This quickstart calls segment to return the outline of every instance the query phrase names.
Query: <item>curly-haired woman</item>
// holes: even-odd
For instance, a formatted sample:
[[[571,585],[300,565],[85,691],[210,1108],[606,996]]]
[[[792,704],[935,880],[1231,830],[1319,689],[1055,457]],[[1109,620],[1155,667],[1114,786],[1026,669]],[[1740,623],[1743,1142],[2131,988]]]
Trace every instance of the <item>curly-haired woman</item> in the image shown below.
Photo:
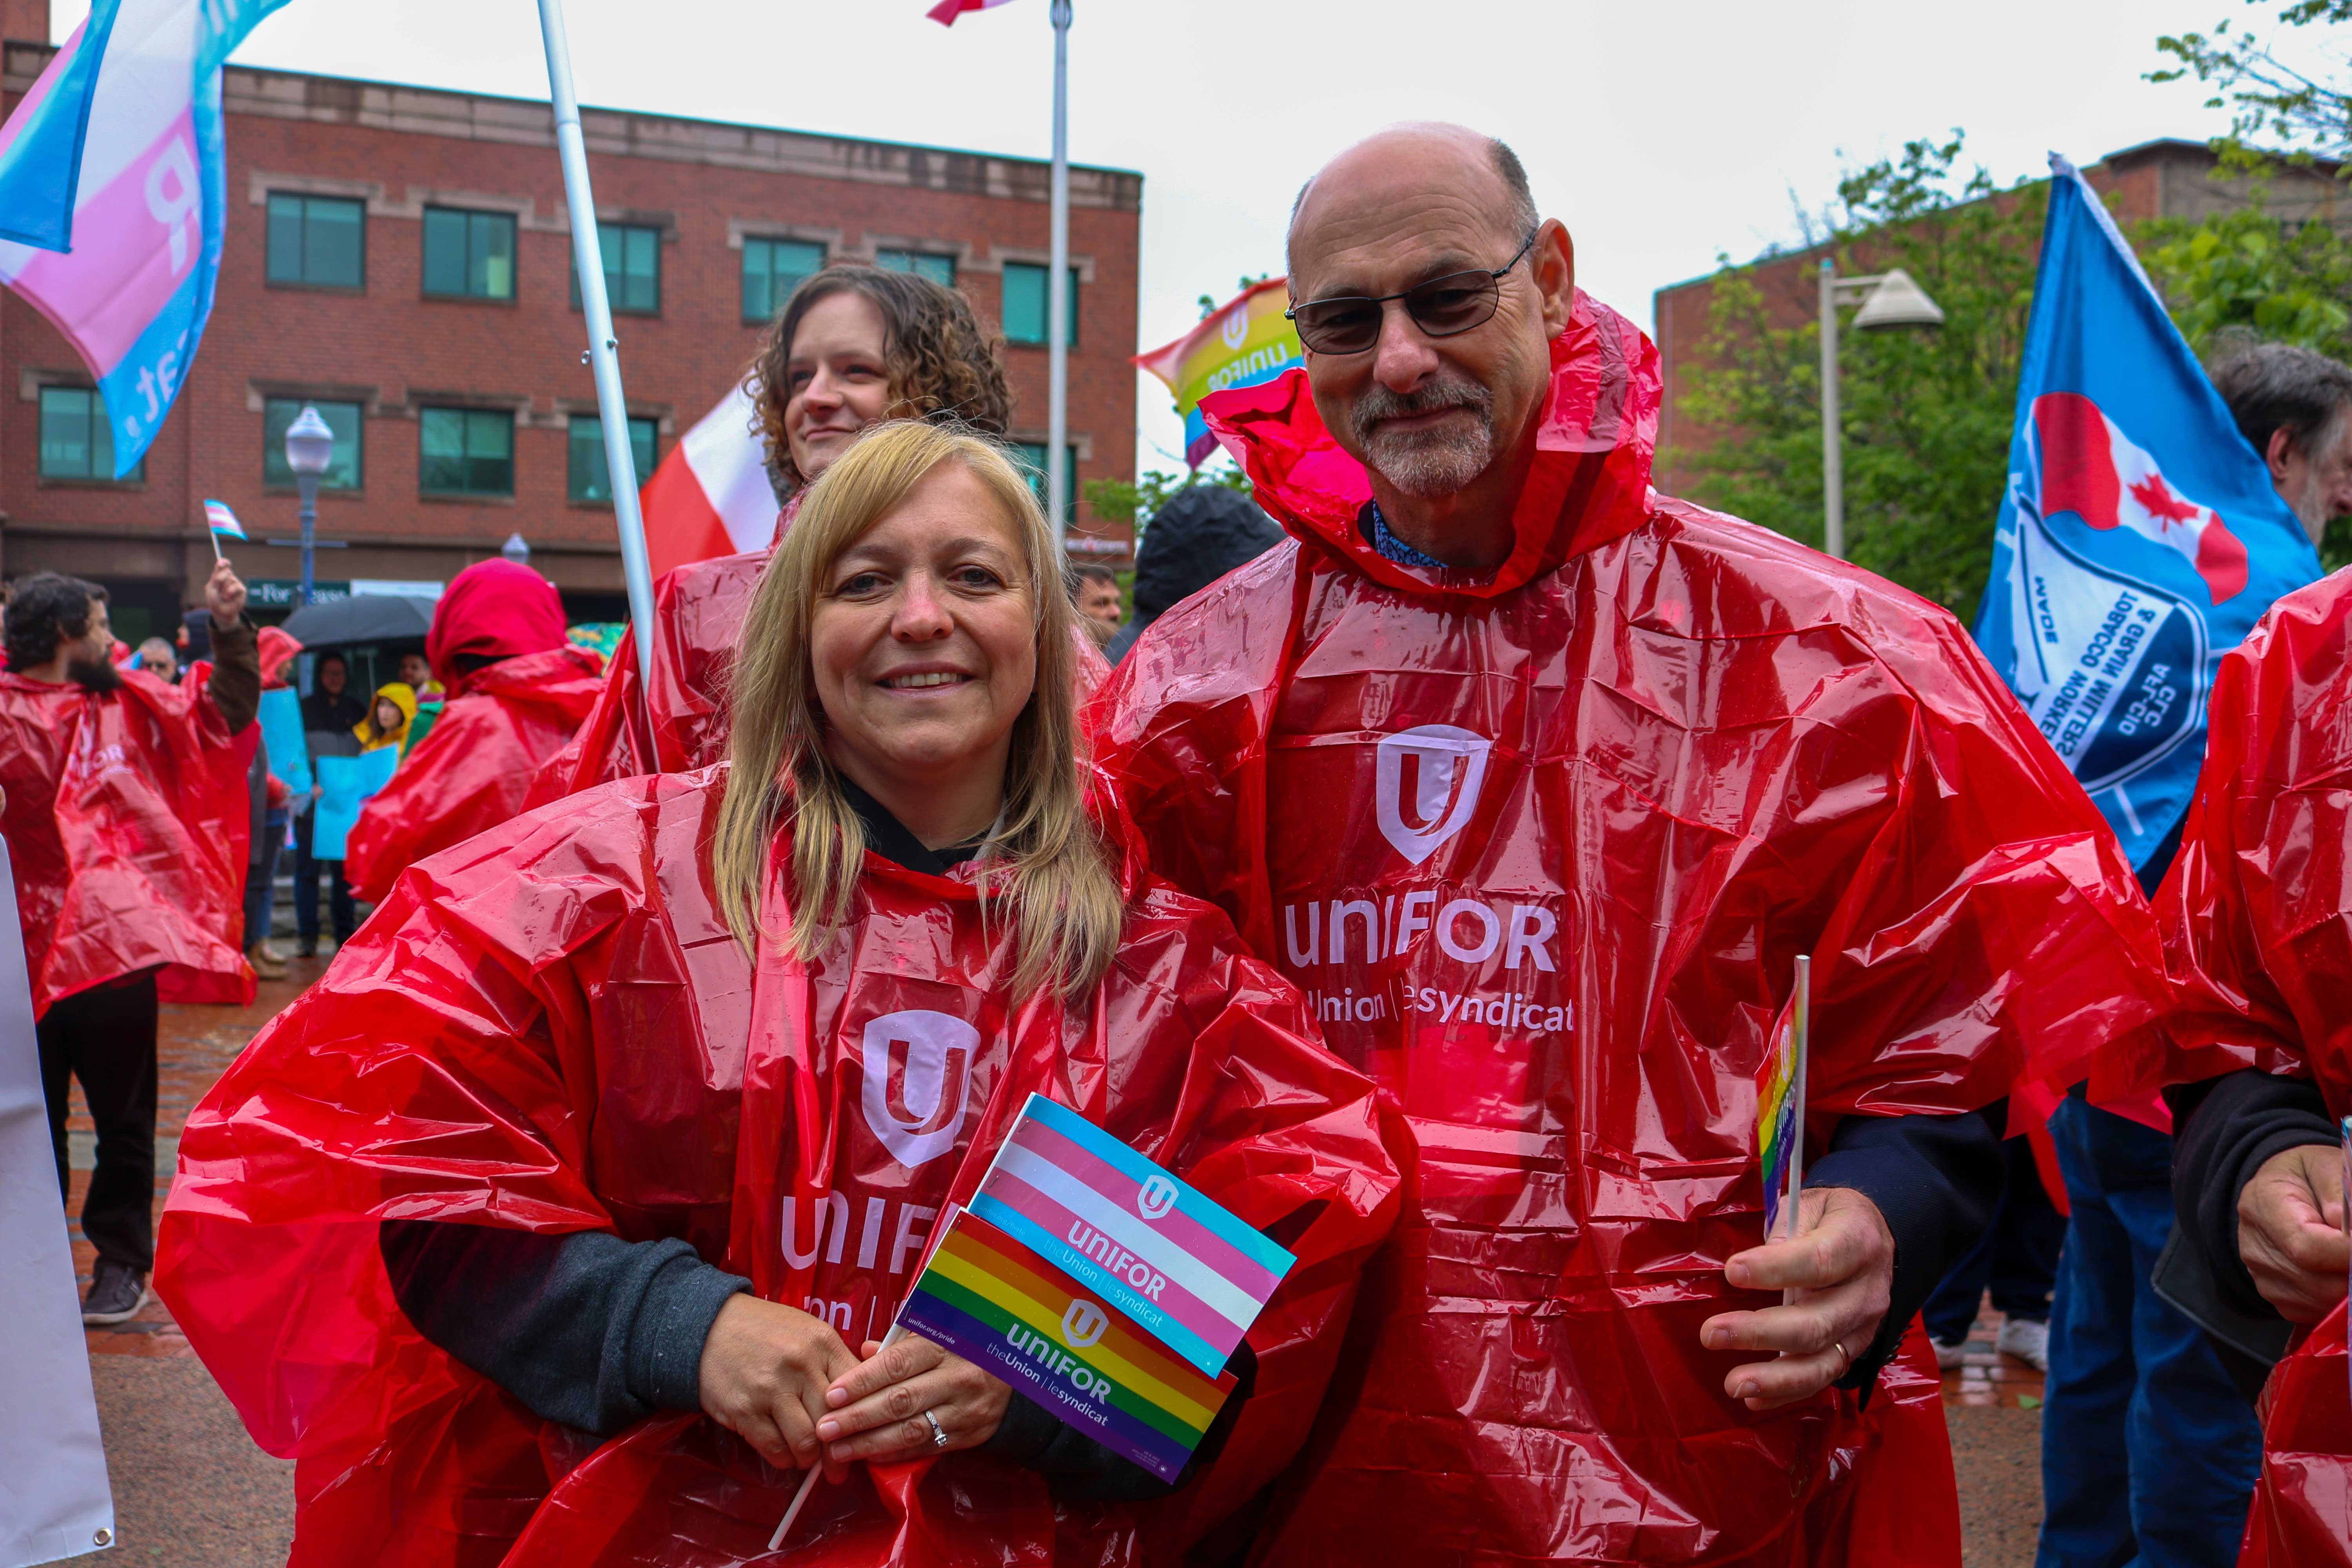
[[[1000,437],[1010,423],[1010,399],[995,341],[982,329],[963,295],[920,276],[858,265],[835,265],[804,279],[771,325],[745,377],[772,471],[786,499],[777,535],[789,526],[803,492],[867,427],[894,417],[947,421]],[[696,563],[665,574],[656,586],[651,700],[642,697],[633,642],[625,639],[611,661],[604,692],[572,742],[542,769],[528,798],[533,806],[608,780],[650,773],[687,771],[719,760],[727,749],[726,684],[732,649],[757,581],[773,551],[768,548]],[[1075,675],[1084,695],[1108,671],[1089,648]]]

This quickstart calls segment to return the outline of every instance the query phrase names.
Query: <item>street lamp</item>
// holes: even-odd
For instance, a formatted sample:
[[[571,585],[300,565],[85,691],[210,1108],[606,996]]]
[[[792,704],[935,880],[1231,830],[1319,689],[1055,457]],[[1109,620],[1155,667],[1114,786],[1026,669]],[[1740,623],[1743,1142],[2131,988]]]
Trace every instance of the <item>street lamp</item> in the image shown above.
[[[286,455],[289,465],[296,476],[300,503],[300,567],[299,605],[308,606],[313,599],[316,500],[320,483],[332,460],[333,433],[315,406],[307,404],[286,434]]]
[[[1904,270],[1847,279],[1837,278],[1833,258],[1820,262],[1819,285],[1825,523],[1824,550],[1831,557],[1844,558],[1844,537],[1839,376],[1839,304],[1860,303],[1853,324],[1860,331],[1912,327],[1940,328],[1946,321],[1944,312]]]
[[[530,548],[519,531],[512,531],[502,546],[500,552],[503,558],[518,564],[527,565],[530,557]]]

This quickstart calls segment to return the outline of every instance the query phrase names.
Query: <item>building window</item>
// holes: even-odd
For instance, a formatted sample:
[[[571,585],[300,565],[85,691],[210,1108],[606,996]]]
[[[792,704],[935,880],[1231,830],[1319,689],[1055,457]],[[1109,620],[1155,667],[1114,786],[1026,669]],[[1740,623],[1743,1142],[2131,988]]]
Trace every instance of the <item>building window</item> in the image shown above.
[[[1047,506],[1047,490],[1045,466],[1046,448],[1045,443],[1015,442],[1011,445],[1042,510]],[[1063,523],[1066,528],[1076,525],[1077,501],[1076,475],[1077,446],[1071,444],[1065,447],[1065,501]]]
[[[41,478],[110,481],[115,479],[116,453],[102,395],[95,389],[51,386],[39,389],[38,471]],[[143,480],[143,458],[124,479],[125,483]]]
[[[956,278],[956,258],[952,255],[922,253],[901,249],[880,249],[876,252],[876,265],[882,269],[916,273],[945,287],[953,288]]]
[[[420,489],[428,494],[510,496],[514,493],[513,415],[500,410],[427,407],[420,411]]]
[[[1048,267],[1007,261],[1003,268],[1003,330],[1008,343],[1044,344],[1048,341]],[[1075,347],[1078,341],[1079,268],[1068,268],[1068,311],[1066,343]]]
[[[423,216],[423,291],[426,296],[507,300],[516,298],[517,218],[511,214],[427,207]]]
[[[782,239],[745,238],[743,248],[742,277],[742,320],[747,323],[765,323],[784,306],[801,281],[824,266],[824,247],[815,243]]]
[[[364,205],[356,199],[272,193],[268,201],[266,277],[271,284],[358,289],[364,284]]]
[[[599,235],[609,307],[615,313],[657,314],[661,307],[660,268],[661,230],[653,227],[625,225],[603,225]],[[583,306],[575,259],[571,275],[571,304],[575,310]]]
[[[305,406],[316,406],[334,436],[330,467],[320,481],[322,490],[358,490],[362,482],[362,411],[360,403],[272,397],[265,400],[263,476],[266,486],[293,489],[298,480],[286,458],[286,433]]]
[[[572,415],[569,422],[568,491],[570,500],[580,502],[609,502],[613,496],[600,417],[593,414]],[[650,478],[656,461],[656,422],[653,417],[630,416],[628,424],[632,458],[640,487]]]

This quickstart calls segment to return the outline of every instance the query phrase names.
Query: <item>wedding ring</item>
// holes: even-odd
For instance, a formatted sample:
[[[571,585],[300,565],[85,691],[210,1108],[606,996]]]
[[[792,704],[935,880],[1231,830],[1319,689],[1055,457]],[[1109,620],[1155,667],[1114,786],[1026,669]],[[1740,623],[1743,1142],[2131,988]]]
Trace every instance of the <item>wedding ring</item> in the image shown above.
[[[927,1408],[921,1414],[931,1428],[933,1444],[937,1447],[945,1448],[949,1444],[950,1440],[932,1411]]]

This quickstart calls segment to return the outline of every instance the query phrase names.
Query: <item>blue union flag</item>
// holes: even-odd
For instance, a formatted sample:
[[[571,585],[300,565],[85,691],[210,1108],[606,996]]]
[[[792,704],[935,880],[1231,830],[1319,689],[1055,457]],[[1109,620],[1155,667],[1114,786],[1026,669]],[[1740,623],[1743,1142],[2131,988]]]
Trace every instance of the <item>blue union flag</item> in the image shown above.
[[[2320,563],[2303,527],[2273,488],[2264,461],[2249,447],[2096,195],[2068,163],[2053,155],[2050,205],[2024,356],[1991,574],[1975,629],[1977,642],[2110,822],[2133,864],[2146,864],[2185,812],[2200,766],[2212,670],[2280,595],[2318,578]]]

